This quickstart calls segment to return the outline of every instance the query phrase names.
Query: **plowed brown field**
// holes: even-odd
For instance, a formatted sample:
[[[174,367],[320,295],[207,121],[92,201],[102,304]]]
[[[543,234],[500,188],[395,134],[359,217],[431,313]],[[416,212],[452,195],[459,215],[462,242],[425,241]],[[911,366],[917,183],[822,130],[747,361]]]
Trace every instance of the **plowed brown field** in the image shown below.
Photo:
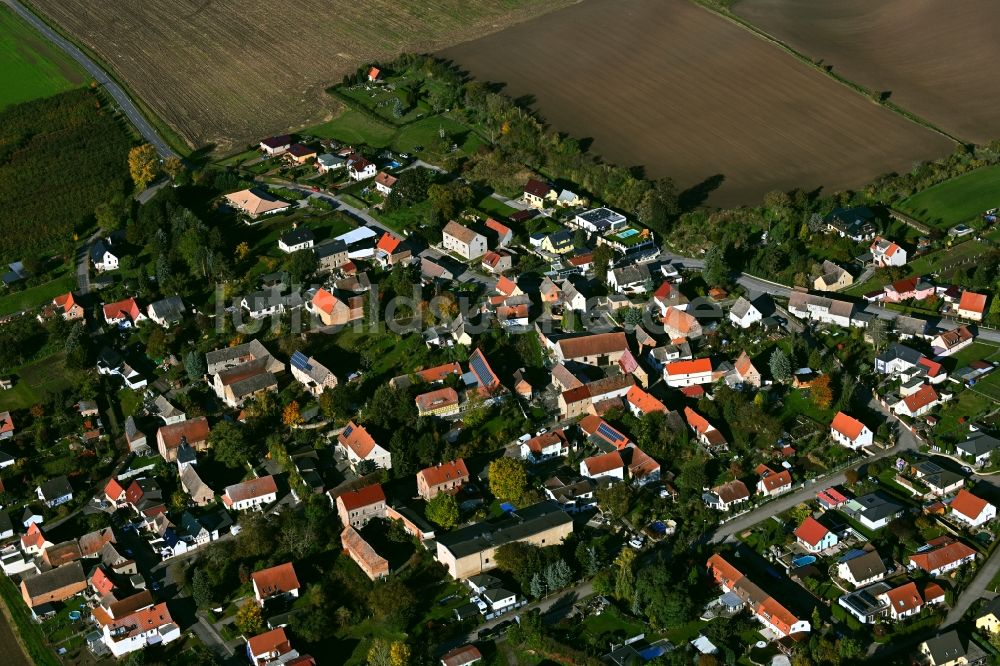
[[[670,175],[686,187],[721,173],[725,180],[709,201],[721,205],[754,202],[771,189],[824,186],[835,189],[857,186],[885,171],[909,169],[915,161],[939,156],[953,149],[950,141],[879,106],[735,24],[686,0],[587,0],[582,3],[441,52],[480,79],[507,84],[506,91],[513,96],[533,95],[540,114],[556,128],[581,137],[593,137],[593,151],[618,164],[645,166],[649,176]]]
[[[322,90],[366,62],[391,58],[403,51],[429,51],[492,32],[578,0],[299,0],[287,2],[248,0],[32,0],[35,7],[102,57],[122,80],[158,114],[194,146],[215,142],[222,148],[257,140],[267,134],[320,121],[333,105]]]
[[[736,14],[812,58],[821,59],[841,75],[875,91],[891,91],[890,100],[964,140],[983,143],[1000,137],[1000,88],[998,84],[1000,2],[990,0],[743,0],[734,7]]]

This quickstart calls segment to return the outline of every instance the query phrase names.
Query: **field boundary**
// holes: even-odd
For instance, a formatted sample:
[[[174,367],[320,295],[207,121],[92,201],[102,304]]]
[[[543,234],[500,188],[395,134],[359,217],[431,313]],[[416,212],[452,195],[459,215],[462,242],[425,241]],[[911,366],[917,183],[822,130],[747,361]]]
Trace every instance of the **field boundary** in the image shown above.
[[[167,123],[154,112],[118,75],[105,60],[100,57],[90,48],[49,18],[34,5],[30,0],[18,0],[23,6],[51,29],[77,48],[89,58],[113,81],[117,84],[146,120],[168,145],[183,158],[188,158],[194,149]],[[140,140],[144,140],[138,129],[129,122],[128,124],[138,136]],[[87,73],[92,86],[103,88]],[[119,106],[112,100],[115,107]]]
[[[913,123],[938,134],[957,144],[972,145],[968,142],[942,129],[921,116],[887,99],[882,99],[879,93],[871,90],[829,69],[818,64],[814,60],[773,35],[736,15],[726,8],[722,7],[712,0],[690,0],[694,4],[739,26],[761,39],[774,45],[785,51],[804,64],[857,93],[867,98],[873,103],[899,115]]]
[[[9,625],[9,629],[14,636],[18,648],[28,663],[32,663],[38,666],[59,666],[61,662],[53,653],[38,626],[28,617],[26,606],[17,604],[23,602],[10,580],[5,575],[0,582],[0,610]]]

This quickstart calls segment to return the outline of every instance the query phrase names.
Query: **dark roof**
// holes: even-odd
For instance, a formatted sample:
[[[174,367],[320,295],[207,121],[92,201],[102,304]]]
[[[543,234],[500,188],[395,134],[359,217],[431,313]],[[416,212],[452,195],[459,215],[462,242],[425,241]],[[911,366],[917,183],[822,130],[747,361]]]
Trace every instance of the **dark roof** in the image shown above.
[[[86,582],[86,577],[79,560],[34,576],[23,578],[23,583],[30,597],[35,597],[50,593],[75,583]]]
[[[895,359],[901,359],[913,365],[917,364],[923,356],[920,352],[901,344],[897,343],[890,346],[876,358],[884,362],[889,362]]]
[[[887,570],[881,557],[877,551],[873,550],[847,561],[847,566],[855,580],[865,580],[877,575],[885,575]]]
[[[963,642],[956,631],[953,630],[927,640],[926,645],[935,664],[942,664],[952,662],[965,655],[966,651]]]
[[[278,136],[270,137],[263,140],[260,143],[270,148],[276,148],[288,145],[291,143],[291,137],[288,135],[280,135]]]
[[[102,262],[104,257],[105,252],[110,251],[110,247],[105,240],[99,239],[91,246],[91,259],[96,262]]]
[[[281,240],[285,245],[292,246],[300,244],[305,242],[314,241],[315,237],[311,230],[307,228],[301,227],[287,232],[281,236]]]
[[[316,245],[314,251],[318,259],[322,259],[336,254],[348,252],[347,245],[342,241],[334,240],[333,240]]]
[[[1000,446],[1000,440],[987,433],[980,431],[971,434],[968,439],[957,444],[957,448],[970,455],[977,456],[991,452]]]
[[[874,492],[857,498],[856,501],[864,507],[859,513],[864,516],[867,520],[874,522],[895,514],[903,509],[901,505],[891,500],[878,492]]]
[[[13,524],[9,515],[6,511],[0,511],[0,533],[12,530],[13,528]]]
[[[553,500],[542,502],[517,510],[499,521],[493,522],[481,522],[437,537],[438,543],[444,545],[456,558],[466,556],[493,547],[519,540],[555,526],[573,522],[572,518]]]
[[[39,485],[43,498],[47,501],[53,500],[63,496],[72,494],[72,487],[66,476],[60,476],[48,480]]]
[[[172,322],[176,322],[181,320],[185,309],[182,299],[175,295],[163,299],[155,302],[149,306],[156,317]]]

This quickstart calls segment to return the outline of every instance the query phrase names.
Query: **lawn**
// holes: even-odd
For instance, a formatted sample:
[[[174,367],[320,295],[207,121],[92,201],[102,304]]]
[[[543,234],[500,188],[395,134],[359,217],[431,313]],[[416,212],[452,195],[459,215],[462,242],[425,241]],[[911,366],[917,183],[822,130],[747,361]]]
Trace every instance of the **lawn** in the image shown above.
[[[899,204],[900,210],[924,222],[946,228],[958,223],[973,220],[988,209],[1000,206],[1000,164],[982,168],[949,180],[912,195]]]
[[[7,6],[0,6],[0,71],[4,71],[4,84],[0,89],[0,109],[18,103],[49,96],[83,85],[86,77],[83,71],[66,55],[48,42],[27,23],[17,16]]]
[[[989,361],[996,360],[1000,354],[1000,347],[992,344],[977,341],[965,348],[945,359],[945,363],[949,370],[955,370],[966,366],[971,362],[979,360],[985,360]]]
[[[73,371],[66,370],[64,354],[60,353],[23,366],[8,374],[15,378],[14,388],[0,392],[0,411],[26,409],[43,401],[44,394],[70,389],[77,384]]]
[[[48,282],[26,289],[8,294],[0,298],[0,316],[6,315],[28,309],[39,307],[52,301],[54,297],[75,289],[77,285],[75,274],[63,275]]]
[[[939,413],[939,422],[934,429],[934,435],[939,436],[949,436],[954,439],[964,439],[967,433],[968,420],[977,418],[997,407],[994,401],[984,393],[996,391],[996,378],[989,385],[986,380],[993,379],[992,374],[982,381],[976,386],[976,390],[968,389],[962,390],[950,401],[944,405]],[[959,423],[959,418],[964,418],[964,423]]]
[[[516,212],[515,209],[487,194],[474,206],[479,210],[489,215],[504,218],[509,216]]]
[[[384,147],[389,145],[396,131],[391,125],[374,119],[362,112],[355,110],[347,109],[335,118],[325,123],[302,130],[302,134],[312,135],[328,139],[332,138],[342,142],[364,144],[374,147]]]
[[[906,265],[907,274],[920,276],[936,273],[943,278],[962,265],[966,265],[977,256],[991,252],[990,246],[976,240],[968,240],[949,248],[918,257]],[[875,272],[872,278],[863,283],[853,285],[844,291],[844,295],[860,296],[869,292],[879,290],[889,282],[887,271],[880,270]]]

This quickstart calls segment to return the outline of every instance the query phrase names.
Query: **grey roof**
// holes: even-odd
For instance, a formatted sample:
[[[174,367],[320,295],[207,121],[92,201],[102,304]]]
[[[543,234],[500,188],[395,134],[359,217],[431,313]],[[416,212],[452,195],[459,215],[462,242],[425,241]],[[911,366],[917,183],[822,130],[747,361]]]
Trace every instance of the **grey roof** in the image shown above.
[[[855,580],[865,580],[880,575],[884,576],[887,572],[885,565],[881,557],[877,551],[873,550],[859,556],[851,559],[846,562],[847,566]]]
[[[470,584],[480,588],[484,588],[488,589],[498,587],[501,583],[501,581],[495,577],[488,574],[478,574],[468,578],[467,581]]]
[[[745,298],[741,296],[737,300],[732,306],[730,310],[730,313],[738,318],[742,319],[750,310],[754,305]]]
[[[41,596],[58,590],[74,583],[86,583],[86,577],[82,565],[78,560],[37,575],[24,578],[23,583],[30,597]]]
[[[214,491],[198,476],[195,465],[187,465],[179,476],[184,487],[192,497],[199,495],[210,495],[214,496]]]
[[[499,587],[487,590],[481,595],[485,598],[492,604],[499,600],[507,598],[511,596],[516,596],[515,593],[503,588]]]
[[[155,317],[171,322],[179,322],[182,318],[185,311],[185,307],[182,300],[179,296],[173,295],[150,304],[150,308]]]
[[[1000,440],[982,431],[978,431],[971,434],[968,439],[957,444],[957,448],[967,454],[977,457],[984,454],[990,453],[994,450],[1000,447]]]
[[[154,399],[153,404],[159,417],[165,419],[172,418],[183,414],[184,413],[168,401],[166,397],[162,395],[159,395]]]
[[[545,501],[516,511],[497,522],[481,522],[437,537],[438,543],[444,546],[457,558],[480,552],[485,549],[520,540],[556,526],[572,523],[572,519],[555,501]]]
[[[131,442],[137,439],[145,438],[145,434],[138,430],[135,420],[133,416],[129,416],[126,421],[125,428],[126,439]]]
[[[43,497],[46,501],[50,501],[66,495],[72,495],[72,486],[66,476],[58,476],[42,483],[39,487]]]
[[[0,511],[0,533],[13,530],[13,524],[11,519],[9,515],[6,511]]]
[[[912,335],[923,335],[927,328],[927,320],[903,315],[899,315],[892,321],[894,330],[900,333]]]
[[[341,241],[335,239],[318,244],[314,247],[314,251],[318,259],[322,259],[334,255],[348,252],[347,245]]]
[[[601,207],[578,214],[579,218],[593,225],[599,229],[609,228],[613,221],[624,221],[626,218],[622,215],[605,207]]]
[[[856,501],[864,507],[859,513],[872,522],[876,522],[894,514],[902,510],[903,506],[891,500],[878,491],[856,498]]]
[[[103,239],[99,239],[91,246],[91,259],[96,262],[102,262],[106,252],[110,252],[111,249],[109,244]]]
[[[210,366],[222,362],[231,361],[240,358],[249,354],[255,357],[259,357],[270,354],[259,340],[254,339],[246,343],[232,347],[228,347],[212,351],[206,354],[206,363]]]
[[[961,657],[965,656],[966,652],[963,642],[956,631],[953,630],[937,636],[926,641],[927,648],[935,664],[943,664],[955,661]]]
[[[896,359],[901,359],[912,365],[916,365],[923,357],[921,353],[907,346],[898,343],[894,343],[879,355],[876,358],[881,361],[888,363]]]
[[[631,265],[614,269],[613,272],[617,283],[620,285],[646,281],[651,279],[651,275],[647,264],[640,264],[638,265]]]
[[[285,245],[292,246],[315,240],[315,237],[312,231],[307,228],[302,227],[290,230],[281,236],[280,239]]]

